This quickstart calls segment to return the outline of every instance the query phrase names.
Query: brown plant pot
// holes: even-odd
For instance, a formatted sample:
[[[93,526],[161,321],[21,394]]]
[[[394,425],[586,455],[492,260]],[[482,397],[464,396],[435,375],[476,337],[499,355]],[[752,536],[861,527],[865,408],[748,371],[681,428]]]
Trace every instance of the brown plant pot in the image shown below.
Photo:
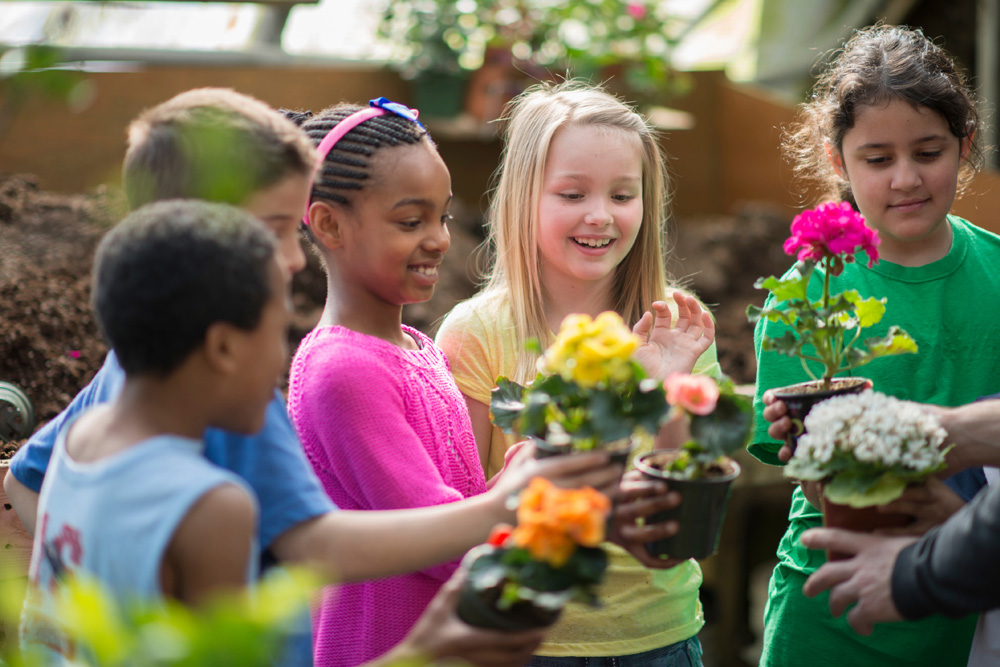
[[[671,491],[680,492],[682,502],[675,508],[654,514],[646,519],[646,523],[657,523],[673,520],[680,524],[679,532],[671,537],[647,543],[647,550],[654,555],[675,558],[688,558],[703,559],[716,553],[733,480],[740,474],[740,466],[733,460],[727,457],[716,474],[697,479],[684,479],[672,476],[666,469],[679,452],[672,450],[655,450],[636,457],[635,466],[643,475],[652,479],[666,481]]]
[[[858,508],[831,502],[823,495],[822,502],[823,525],[827,527],[844,529],[856,532],[871,533],[878,529],[904,527],[910,524],[915,519],[912,515],[897,513],[881,512],[878,506],[873,506]],[[827,550],[827,558],[830,561],[849,559],[850,555]]]
[[[811,381],[776,388],[772,390],[775,397],[785,403],[792,426],[785,438],[785,444],[794,451],[799,438],[805,433],[804,420],[814,406],[826,399],[836,396],[859,393],[864,390],[870,381],[866,378],[858,377],[833,378],[830,388],[824,389],[821,380]]]

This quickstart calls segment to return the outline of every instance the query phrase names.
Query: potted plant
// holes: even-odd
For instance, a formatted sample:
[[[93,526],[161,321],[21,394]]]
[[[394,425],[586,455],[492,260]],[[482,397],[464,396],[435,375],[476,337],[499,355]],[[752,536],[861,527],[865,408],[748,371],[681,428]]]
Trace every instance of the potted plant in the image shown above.
[[[560,489],[544,478],[534,478],[519,496],[516,528],[503,524],[495,527],[487,543],[470,551],[467,556],[468,572],[460,597],[457,614],[465,622],[478,627],[518,630],[547,626],[555,622],[568,601],[575,600],[594,605],[597,599],[593,588],[602,581],[607,564],[606,555],[599,545],[604,539],[610,502],[606,496],[588,487],[580,489]]]
[[[899,498],[909,485],[917,484],[945,468],[945,455],[949,448],[944,446],[947,435],[935,416],[917,405],[870,390],[857,394],[834,397],[816,406],[806,418],[806,432],[800,439],[794,455],[784,470],[785,475],[794,479],[822,482],[823,517],[825,525],[869,532],[875,528],[905,525],[913,518],[908,515],[879,512],[876,507]]]
[[[762,319],[784,324],[787,328],[780,337],[764,336],[761,349],[799,358],[805,371],[813,380],[775,389],[775,396],[786,403],[793,426],[786,437],[786,444],[793,448],[805,428],[803,420],[814,404],[833,395],[859,392],[872,383],[864,377],[834,378],[838,374],[850,372],[880,357],[917,352],[917,343],[899,326],[891,326],[884,337],[861,340],[862,331],[880,322],[885,312],[886,298],[862,298],[856,289],[831,295],[830,278],[841,274],[845,264],[854,262],[857,251],[865,250],[871,266],[878,262],[878,235],[847,202],[824,204],[796,215],[791,225],[791,235],[784,243],[784,251],[799,260],[793,270],[780,279],[773,276],[757,280],[754,287],[768,290],[772,296],[762,309],[752,305],[747,308],[748,321],[755,323]],[[808,289],[816,269],[821,269],[822,291],[818,300],[809,299]]]
[[[569,315],[562,323],[556,339],[538,360],[538,376],[526,387],[500,376],[491,398],[491,420],[504,431],[534,440],[539,456],[599,449],[612,450],[625,462],[632,447],[632,439],[641,433],[656,434],[667,417],[669,409],[661,383],[647,377],[642,367],[630,357],[641,341],[615,312],[607,311],[593,319],[586,315]]]
[[[671,66],[671,56],[683,37],[716,9],[732,0],[713,0],[695,17],[683,15],[657,0],[571,0],[559,2],[531,2],[522,0],[396,0],[388,4],[378,24],[378,36],[392,49],[391,60],[404,78],[416,81],[418,95],[429,81],[455,81],[460,88],[467,83],[466,107],[481,124],[497,119],[505,103],[532,83],[542,80],[576,77],[607,83],[610,91],[641,103],[661,103],[667,98],[687,91],[688,80]],[[426,116],[444,115],[417,98],[416,104]]]
[[[667,399],[677,418],[686,420],[690,437],[678,450],[656,450],[640,455],[635,462],[636,468],[647,477],[666,480],[671,489],[680,493],[682,500],[679,507],[650,516],[648,522],[678,521],[681,529],[676,535],[648,544],[647,548],[653,555],[668,555],[673,558],[705,558],[716,552],[733,480],[740,474],[740,466],[730,456],[748,444],[753,427],[752,401],[747,397],[736,393],[734,384],[725,378],[718,382],[709,376],[673,374],[666,379]]]

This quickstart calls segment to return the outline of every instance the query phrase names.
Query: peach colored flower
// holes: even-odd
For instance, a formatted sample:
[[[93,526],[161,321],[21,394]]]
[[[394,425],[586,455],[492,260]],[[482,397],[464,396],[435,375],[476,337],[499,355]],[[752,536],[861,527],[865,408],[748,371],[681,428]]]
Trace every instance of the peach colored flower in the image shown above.
[[[545,561],[556,567],[561,567],[572,555],[578,545],[594,547],[604,541],[606,516],[610,510],[610,502],[606,496],[589,487],[578,489],[564,489],[557,487],[547,479],[535,477],[521,494],[517,515],[517,526],[511,535],[514,544],[528,550],[535,559]]]
[[[665,379],[666,399],[670,405],[679,407],[690,413],[702,416],[708,415],[715,409],[719,396],[719,388],[715,381],[708,376],[677,373],[672,373]]]

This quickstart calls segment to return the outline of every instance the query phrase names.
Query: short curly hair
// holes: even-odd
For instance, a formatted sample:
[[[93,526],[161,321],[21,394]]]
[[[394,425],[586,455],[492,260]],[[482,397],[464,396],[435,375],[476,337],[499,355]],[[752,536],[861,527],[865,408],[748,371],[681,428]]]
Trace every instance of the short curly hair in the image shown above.
[[[276,253],[275,235],[251,215],[233,206],[192,200],[176,200],[153,203],[135,210],[104,237],[97,251],[93,275],[93,306],[101,329],[125,373],[166,377],[203,343],[206,332],[214,322],[228,322],[246,331],[256,329],[271,293],[269,267]]]

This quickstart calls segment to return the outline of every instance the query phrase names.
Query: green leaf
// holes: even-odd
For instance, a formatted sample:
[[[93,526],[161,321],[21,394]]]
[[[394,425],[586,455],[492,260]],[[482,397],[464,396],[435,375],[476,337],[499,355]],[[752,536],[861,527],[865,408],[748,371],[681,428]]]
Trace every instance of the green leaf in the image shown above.
[[[755,288],[768,290],[773,294],[776,300],[780,302],[794,300],[805,300],[807,296],[807,289],[812,271],[810,267],[803,275],[796,271],[789,273],[786,277],[780,278],[773,276],[757,280],[754,284]]]
[[[869,360],[881,357],[901,354],[918,353],[918,347],[915,341],[903,330],[897,326],[892,326],[884,338],[872,338],[865,341],[865,346],[868,350]]]
[[[824,494],[832,502],[857,508],[886,504],[900,497],[906,488],[906,482],[895,474],[888,472],[880,474],[865,470],[848,469],[836,474],[831,481],[824,486]]]
[[[690,415],[690,433],[694,441],[707,452],[711,459],[729,455],[745,447],[749,442],[753,427],[754,418],[751,398],[735,394],[720,394],[716,408],[710,415]]]
[[[516,418],[525,407],[523,400],[524,387],[503,376],[497,378],[497,385],[491,393],[490,412],[491,421],[505,433],[513,433]]]
[[[858,323],[861,328],[868,328],[880,322],[886,310],[885,304],[887,300],[884,298],[880,298],[871,297],[857,304],[856,308],[856,312]]]

